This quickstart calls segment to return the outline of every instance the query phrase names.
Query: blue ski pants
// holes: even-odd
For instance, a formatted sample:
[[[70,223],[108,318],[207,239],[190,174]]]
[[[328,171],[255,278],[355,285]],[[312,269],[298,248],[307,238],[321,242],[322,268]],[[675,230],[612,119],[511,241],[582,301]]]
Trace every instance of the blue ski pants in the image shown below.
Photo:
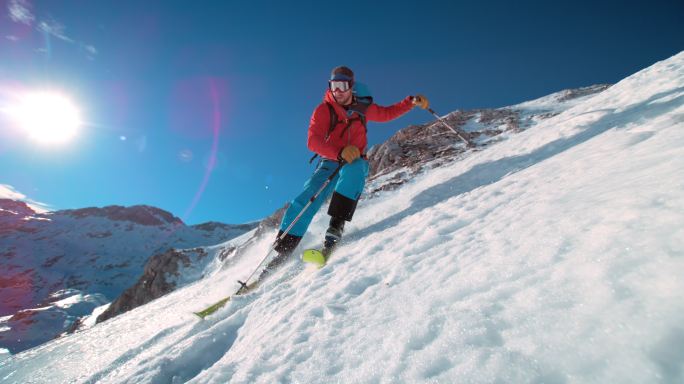
[[[345,220],[350,221],[359,198],[365,185],[365,181],[369,171],[369,164],[365,159],[359,158],[351,163],[344,165],[324,190],[302,215],[289,232],[291,236],[303,237],[316,213],[331,194],[334,193],[328,213],[334,216],[342,216]],[[313,174],[305,184],[303,190],[291,203],[283,217],[280,228],[281,232],[287,229],[311,198],[322,186],[327,179],[334,171],[338,167],[339,163],[335,161],[325,159],[320,161]]]

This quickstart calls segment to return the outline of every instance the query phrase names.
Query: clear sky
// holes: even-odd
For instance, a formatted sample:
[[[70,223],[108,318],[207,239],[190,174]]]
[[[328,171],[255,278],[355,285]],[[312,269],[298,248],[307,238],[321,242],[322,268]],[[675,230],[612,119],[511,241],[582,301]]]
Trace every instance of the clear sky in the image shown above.
[[[368,84],[379,104],[388,105],[416,92],[426,94],[436,112],[444,114],[457,109],[501,107],[532,99],[563,89],[602,83],[612,83],[684,49],[684,3],[680,1],[358,1],[62,1],[0,0],[0,182],[54,209],[145,204],[168,210],[190,224],[211,221],[237,223],[257,220],[269,214],[295,196],[313,169],[305,140],[310,115],[323,96],[331,67],[349,65],[356,73],[357,80]],[[69,140],[58,144],[36,140],[47,133],[29,132],[15,111],[23,96],[45,90],[61,95],[78,110],[82,126]],[[369,144],[378,144],[406,125],[430,122],[432,116],[417,108],[395,122],[369,125]],[[31,103],[23,119],[49,116],[50,105]]]

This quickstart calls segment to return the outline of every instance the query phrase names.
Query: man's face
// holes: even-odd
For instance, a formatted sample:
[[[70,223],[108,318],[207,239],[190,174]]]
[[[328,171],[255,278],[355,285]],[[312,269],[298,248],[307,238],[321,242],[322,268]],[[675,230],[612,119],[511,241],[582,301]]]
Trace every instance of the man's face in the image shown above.
[[[333,95],[338,104],[343,105],[347,105],[351,104],[352,100],[352,90],[350,89],[346,91],[338,91],[340,90],[333,91]]]
[[[347,105],[351,104],[352,100],[352,87],[350,82],[346,81],[330,81],[330,88],[337,103],[343,105]]]

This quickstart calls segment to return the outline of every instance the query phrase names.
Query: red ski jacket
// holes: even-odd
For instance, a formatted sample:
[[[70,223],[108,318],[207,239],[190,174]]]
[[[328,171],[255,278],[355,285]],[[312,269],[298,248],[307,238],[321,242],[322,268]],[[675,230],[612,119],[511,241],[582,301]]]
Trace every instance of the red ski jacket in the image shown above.
[[[317,106],[312,115],[308,132],[308,141],[307,145],[309,149],[324,158],[337,161],[340,152],[346,145],[353,145],[360,149],[362,154],[366,152],[367,140],[366,129],[359,117],[358,112],[354,112],[347,116],[347,110],[335,101],[331,91],[327,90],[324,98],[324,102]],[[408,96],[402,101],[387,107],[380,106],[374,103],[370,104],[366,111],[366,121],[386,122],[398,118],[413,108],[412,98]],[[331,121],[329,108],[325,102],[332,104],[337,114],[338,121],[333,131],[329,133]],[[348,131],[344,129],[349,125]]]

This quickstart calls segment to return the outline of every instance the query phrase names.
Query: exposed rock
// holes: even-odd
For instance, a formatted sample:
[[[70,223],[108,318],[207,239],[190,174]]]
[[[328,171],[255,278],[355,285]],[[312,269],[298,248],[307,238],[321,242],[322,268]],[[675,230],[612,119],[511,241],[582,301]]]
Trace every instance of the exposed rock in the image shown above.
[[[33,231],[27,218],[33,217],[32,216],[37,213],[24,202],[8,199],[0,199],[0,234],[16,231],[29,232]]]
[[[189,267],[193,262],[206,256],[206,252],[202,247],[190,250],[180,250],[171,249],[161,254],[153,256],[146,265],[142,276],[137,283],[124,291],[97,319],[98,323],[145,304],[170,292],[177,288],[175,284],[169,281],[168,276],[178,276],[179,266]],[[286,206],[276,210],[273,214],[257,223],[245,224],[243,228],[249,230],[258,227],[253,236],[240,246],[226,246],[216,255],[221,262],[234,256],[257,239],[263,234],[274,230],[280,223],[287,207]],[[201,225],[206,230],[213,230],[215,227],[213,223],[206,223]]]
[[[562,95],[558,99],[559,102],[563,102],[589,95],[599,93],[605,90],[611,86],[611,84],[598,84],[595,85],[562,91]]]
[[[401,169],[406,169],[408,173],[397,174],[370,190],[371,194],[379,191],[395,189],[411,177],[422,170],[425,165],[439,166],[450,162],[467,150],[455,134],[440,121],[436,120],[423,125],[412,126],[402,129],[383,143],[372,147],[368,152],[370,167],[370,181]],[[522,111],[511,108],[499,108],[495,109],[482,109],[453,112],[442,118],[452,128],[464,131],[480,146],[495,140],[498,135],[509,132],[516,133],[529,127],[532,118],[540,120],[551,118],[561,112],[543,110],[535,111],[533,115],[523,116]],[[561,91],[548,97],[556,105],[585,96],[600,93],[611,85],[602,84],[583,88]]]
[[[56,256],[48,258],[42,265],[43,267],[48,268],[52,267],[54,265],[62,259],[65,255],[66,254],[61,254]]]
[[[16,200],[0,198],[0,217],[6,216],[21,217],[29,216],[35,214],[36,212],[28,206],[25,202]]]
[[[137,283],[125,290],[97,319],[98,323],[106,320],[145,304],[170,292],[175,289],[175,284],[168,282],[165,276],[170,275],[178,276],[179,262],[188,267],[191,262],[191,258],[188,253],[196,253],[200,258],[206,256],[206,251],[202,248],[194,248],[196,249],[180,251],[174,249],[170,249],[163,253],[152,256],[145,266],[143,274],[140,278]]]

